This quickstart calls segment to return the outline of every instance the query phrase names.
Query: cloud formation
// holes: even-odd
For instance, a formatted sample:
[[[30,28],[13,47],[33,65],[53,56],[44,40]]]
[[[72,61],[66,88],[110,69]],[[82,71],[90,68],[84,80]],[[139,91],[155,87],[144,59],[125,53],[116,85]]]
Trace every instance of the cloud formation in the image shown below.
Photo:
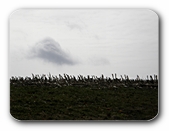
[[[93,56],[89,58],[88,61],[89,63],[95,66],[101,66],[106,65],[110,65],[110,63],[108,59],[101,57]]]
[[[65,22],[67,27],[69,27],[70,30],[76,29],[80,31],[83,29],[79,24],[72,23],[68,22]]]
[[[31,53],[32,54],[31,58],[38,58],[43,60],[46,61],[59,65],[73,65],[77,63],[70,55],[61,48],[60,44],[51,38],[47,38],[37,43],[36,44],[33,48],[32,46]]]

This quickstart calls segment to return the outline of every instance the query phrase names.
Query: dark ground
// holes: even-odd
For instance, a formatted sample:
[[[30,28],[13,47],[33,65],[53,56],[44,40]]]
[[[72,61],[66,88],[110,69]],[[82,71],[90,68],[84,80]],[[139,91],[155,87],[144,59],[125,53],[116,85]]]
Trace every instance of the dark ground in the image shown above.
[[[128,88],[121,87],[117,88],[104,88],[98,89],[100,88],[82,87],[65,87],[57,88],[44,86],[40,87],[34,86],[14,86],[10,85],[10,112],[13,117],[20,120],[149,120],[155,117],[158,113],[158,89],[148,88],[136,88],[138,89],[128,87]]]

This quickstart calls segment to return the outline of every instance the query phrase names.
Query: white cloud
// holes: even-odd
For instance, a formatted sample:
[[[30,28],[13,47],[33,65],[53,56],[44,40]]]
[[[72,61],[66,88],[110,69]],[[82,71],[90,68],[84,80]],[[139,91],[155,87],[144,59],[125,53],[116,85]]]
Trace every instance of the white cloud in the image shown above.
[[[151,10],[137,9],[55,9],[50,10],[36,9],[27,9],[23,10],[19,10],[12,15],[10,19],[10,62],[11,74],[15,74],[24,72],[30,74],[36,71],[41,72],[49,70],[54,73],[57,73],[55,64],[60,72],[66,73],[69,72],[89,74],[92,72],[96,74],[102,73],[105,74],[116,72],[122,74],[126,74],[130,76],[135,76],[138,74],[145,76],[148,74],[158,74],[158,34],[158,18]],[[46,44],[53,40],[42,41],[47,35],[60,43],[54,42],[50,42],[53,44]],[[29,55],[39,59],[29,59],[23,57],[29,53],[30,49],[35,50]],[[31,68],[31,64],[38,69]],[[34,44],[40,40],[40,44]],[[27,70],[23,68],[28,66],[29,66]],[[39,60],[44,61],[43,65]],[[80,64],[75,64],[79,62],[80,60]],[[20,69],[23,67],[22,72]]]

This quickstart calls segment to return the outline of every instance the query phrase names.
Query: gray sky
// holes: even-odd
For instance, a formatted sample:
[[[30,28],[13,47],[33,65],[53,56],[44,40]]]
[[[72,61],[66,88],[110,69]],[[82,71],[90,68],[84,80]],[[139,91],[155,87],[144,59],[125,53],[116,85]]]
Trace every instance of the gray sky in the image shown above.
[[[31,76],[31,73],[38,74],[48,74],[49,72],[54,75],[66,73],[72,75],[94,75],[101,76],[102,73],[106,76],[110,76],[116,72],[118,77],[125,74],[132,78],[136,78],[136,74],[145,79],[147,75],[151,75],[158,74],[158,48],[159,44],[158,31],[158,16],[153,11],[146,9],[50,9],[21,9],[13,12],[10,16],[10,28],[9,32],[10,36],[10,51],[9,76]]]

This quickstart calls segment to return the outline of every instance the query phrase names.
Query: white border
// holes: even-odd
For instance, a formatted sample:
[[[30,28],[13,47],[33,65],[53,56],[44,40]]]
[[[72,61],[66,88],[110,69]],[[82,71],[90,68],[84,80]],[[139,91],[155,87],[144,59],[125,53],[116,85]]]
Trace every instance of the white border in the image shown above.
[[[77,131],[81,130],[85,131],[90,130],[97,130],[101,131],[110,129],[111,130],[116,130],[120,131],[125,130],[136,131],[150,130],[157,131],[155,130],[165,129],[165,130],[169,129],[168,122],[169,110],[168,97],[169,89],[167,79],[167,75],[168,71],[167,67],[169,67],[167,59],[169,55],[168,47],[169,45],[166,39],[169,33],[167,33],[169,18],[168,11],[169,13],[168,3],[167,1],[155,0],[140,0],[142,1],[129,0],[125,1],[121,0],[82,0],[84,1],[78,0],[57,0],[59,1],[45,0],[41,1],[29,0],[25,1],[21,0],[7,0],[1,1],[0,8],[0,22],[1,20],[0,27],[0,31],[1,37],[0,42],[1,46],[0,50],[1,64],[0,73],[1,73],[0,77],[1,82],[0,91],[0,101],[1,105],[0,109],[1,123],[1,129],[7,130],[28,131],[32,131],[37,130],[44,131],[53,129],[60,130],[68,130]],[[160,38],[161,52],[161,57],[160,72],[161,76],[160,91],[160,113],[158,117],[153,121],[144,123],[138,122],[95,122],[88,123],[76,122],[77,123],[69,122],[64,123],[58,122],[45,122],[47,123],[39,122],[33,122],[29,123],[23,122],[19,122],[15,120],[10,116],[9,109],[9,99],[8,70],[8,51],[9,47],[8,40],[8,19],[10,14],[15,10],[20,8],[148,8],[153,10],[157,12],[160,18],[161,32]]]

